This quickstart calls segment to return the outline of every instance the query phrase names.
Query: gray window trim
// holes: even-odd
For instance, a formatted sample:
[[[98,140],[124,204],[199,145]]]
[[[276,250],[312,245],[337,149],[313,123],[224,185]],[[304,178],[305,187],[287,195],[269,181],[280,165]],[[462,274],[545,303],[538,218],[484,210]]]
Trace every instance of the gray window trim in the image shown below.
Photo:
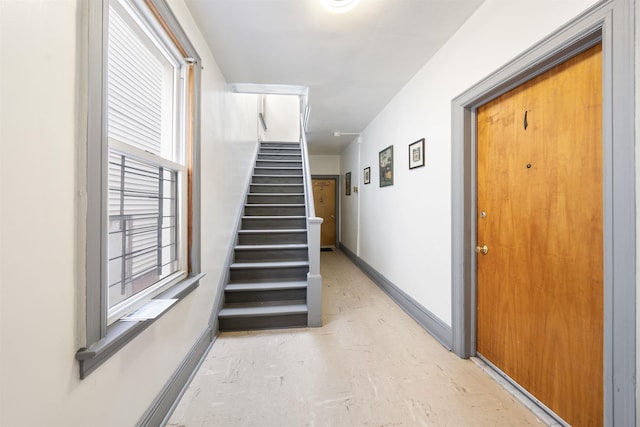
[[[628,426],[636,424],[636,252],[635,135],[634,0],[603,0],[519,57],[453,100],[452,105],[452,190],[452,314],[454,352],[463,358],[476,355],[476,290],[476,261],[473,249],[476,243],[475,211],[476,207],[476,150],[475,119],[477,107],[551,68],[556,64],[601,40],[603,45],[603,78],[604,256],[604,421],[606,426]]]
[[[106,334],[106,288],[94,284],[106,283],[106,267],[107,241],[101,237],[107,223],[106,200],[107,196],[103,189],[107,181],[107,168],[102,160],[107,158],[106,131],[105,122],[102,118],[106,111],[106,63],[103,58],[107,48],[107,33],[108,1],[89,2],[88,89],[87,157],[86,162],[87,169],[86,182],[87,187],[86,236],[86,319],[87,343],[94,343]]]
[[[80,363],[80,378],[84,380],[87,376],[124,346],[148,327],[165,313],[164,311],[158,318],[135,322],[118,321],[109,326],[105,336],[87,348],[79,350],[76,354],[76,358]],[[198,282],[205,274],[198,274],[182,281],[161,294],[156,298],[164,298],[168,299],[173,298],[181,300],[191,292],[198,286]]]
[[[108,10],[109,0],[89,1],[88,11],[87,126],[86,176],[87,203],[86,213],[86,346],[78,350],[76,357],[80,365],[80,379],[84,378],[125,345],[153,323],[155,319],[137,322],[117,322],[107,327],[106,268],[107,239],[103,237],[107,226],[106,195],[107,175],[106,88],[106,63],[104,54],[107,48]],[[165,21],[186,54],[189,62],[193,64],[194,76],[194,95],[192,182],[192,244],[190,250],[190,276],[156,297],[182,299],[197,287],[200,279],[205,275],[201,273],[200,245],[200,115],[201,59],[165,0],[134,0],[142,4],[148,2]]]

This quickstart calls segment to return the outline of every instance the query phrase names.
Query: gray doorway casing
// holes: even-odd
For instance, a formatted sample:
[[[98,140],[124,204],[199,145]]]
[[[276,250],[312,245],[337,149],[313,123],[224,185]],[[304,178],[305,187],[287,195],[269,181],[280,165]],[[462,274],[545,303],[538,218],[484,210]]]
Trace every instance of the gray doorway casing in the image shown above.
[[[452,101],[452,320],[453,350],[460,358],[476,355],[476,256],[473,250],[476,244],[476,108],[599,42],[603,44],[603,129],[604,283],[604,424],[608,426],[636,426],[636,252],[635,135],[634,0],[609,0],[600,2],[541,42]]]

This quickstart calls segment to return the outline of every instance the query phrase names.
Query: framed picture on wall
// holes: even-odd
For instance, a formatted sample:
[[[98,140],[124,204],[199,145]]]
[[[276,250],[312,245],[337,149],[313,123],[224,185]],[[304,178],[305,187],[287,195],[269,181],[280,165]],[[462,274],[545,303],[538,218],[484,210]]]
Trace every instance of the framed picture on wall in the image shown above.
[[[382,187],[389,186],[393,185],[393,145],[392,145],[379,152],[379,171],[380,177],[379,186]]]
[[[412,169],[420,167],[425,166],[425,159],[424,155],[425,145],[425,139],[423,138],[409,145],[409,169]]]
[[[346,173],[345,185],[346,183],[345,191],[345,195],[350,196],[351,194],[351,172]]]
[[[371,168],[369,167],[368,167],[364,169],[364,184],[370,184],[370,172]]]

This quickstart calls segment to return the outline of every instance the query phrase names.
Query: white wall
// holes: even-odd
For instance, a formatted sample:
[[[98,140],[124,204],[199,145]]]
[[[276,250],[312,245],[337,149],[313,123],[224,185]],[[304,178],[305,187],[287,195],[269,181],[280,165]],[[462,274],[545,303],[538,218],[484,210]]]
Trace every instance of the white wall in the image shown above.
[[[340,156],[336,155],[310,155],[309,158],[310,166],[310,170],[312,175],[340,175]]]
[[[261,125],[259,129],[261,140],[265,141],[284,142],[300,142],[300,97],[296,95],[265,95],[264,104],[265,120],[267,127],[266,132]]]
[[[215,62],[181,0],[169,2],[203,59],[202,138],[202,266],[207,275],[196,290],[84,380],[80,380],[74,355],[83,339],[78,329],[83,317],[79,310],[84,283],[82,230],[84,226],[83,205],[86,199],[80,164],[87,129],[82,125],[86,112],[85,63],[87,38],[85,0],[33,0],[29,1],[0,1],[0,200],[1,205],[0,232],[0,426],[133,426],[146,410],[207,325],[254,151],[257,145],[256,97],[230,94]]]
[[[538,1],[487,0],[445,45],[392,100],[363,132],[361,146],[355,142],[342,154],[341,173],[371,167],[371,185],[360,185],[360,213],[346,206],[342,213],[342,242],[375,269],[447,324],[451,323],[451,100],[577,15],[595,2],[594,0]],[[394,186],[379,188],[378,151],[394,144]],[[426,167],[408,170],[408,144],[426,137]],[[354,152],[360,149],[360,164]]]
[[[358,230],[359,226],[358,222],[360,203],[360,191],[357,193],[353,191],[353,186],[361,187],[360,184],[362,172],[359,163],[359,146],[356,141],[345,148],[341,154],[341,161],[340,165],[342,173],[338,190],[340,195],[340,211],[339,240],[346,248],[357,254],[358,244]],[[345,176],[347,172],[351,172],[351,195],[347,196],[346,193]],[[380,230],[370,229],[367,233],[374,233],[378,234]],[[382,199],[380,203],[385,203]]]

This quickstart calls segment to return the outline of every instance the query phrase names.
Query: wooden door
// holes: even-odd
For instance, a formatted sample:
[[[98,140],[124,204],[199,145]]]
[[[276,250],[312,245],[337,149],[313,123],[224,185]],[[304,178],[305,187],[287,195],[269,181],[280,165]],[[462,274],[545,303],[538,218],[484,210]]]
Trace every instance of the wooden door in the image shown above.
[[[595,426],[603,424],[603,263],[602,148],[602,56],[599,44],[478,109],[478,183],[477,250],[486,245],[487,254],[479,253],[477,259],[477,351],[566,421],[575,426]]]
[[[336,179],[320,179],[312,178],[314,201],[316,216],[324,219],[321,228],[321,247],[333,247],[336,243],[336,224],[335,220],[336,206],[335,200],[336,196]]]

